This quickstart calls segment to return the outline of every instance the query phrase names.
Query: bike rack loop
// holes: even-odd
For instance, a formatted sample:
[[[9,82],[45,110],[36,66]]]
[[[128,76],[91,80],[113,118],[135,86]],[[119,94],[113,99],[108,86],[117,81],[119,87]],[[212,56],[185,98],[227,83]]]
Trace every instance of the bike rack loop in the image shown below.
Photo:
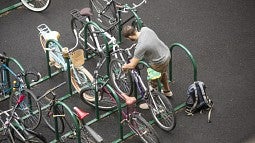
[[[21,72],[25,73],[25,71],[21,64],[14,58],[10,57],[9,57],[6,62],[6,66],[9,67],[9,62],[13,62],[18,66],[21,71]],[[10,77],[10,75],[8,71],[7,73],[6,77],[7,75],[8,88],[11,88]],[[3,97],[4,98],[0,97],[0,101],[2,101],[10,97],[9,96],[8,94],[7,96]],[[27,79],[25,79],[26,81],[27,87],[29,85],[27,81]],[[9,94],[11,94],[12,91],[11,90]]]
[[[22,2],[17,3],[15,4],[0,10],[0,15],[6,12],[17,8],[23,5]]]
[[[56,109],[57,106],[60,105],[64,107],[69,113],[69,115],[71,115],[72,120],[75,125],[76,130],[76,134],[78,141],[78,143],[81,143],[80,131],[80,127],[78,121],[76,117],[72,111],[64,102],[59,101],[53,106],[53,110],[55,115],[59,114]],[[56,139],[54,140],[59,141],[60,141],[60,136],[58,130],[58,122],[57,118],[54,118],[55,125],[55,129],[56,131],[55,133]],[[67,134],[70,132],[66,133]]]
[[[104,30],[101,28],[100,27],[98,24],[92,21],[89,21],[84,27],[85,31],[84,29],[84,35],[85,35],[84,39],[86,40],[84,40],[85,46],[85,51],[88,47],[87,42],[87,36],[88,26],[90,25],[94,25],[97,30],[99,30],[99,32],[102,32],[103,39],[106,46],[106,54],[107,52],[106,57],[107,71],[107,75],[109,78],[110,74],[109,68],[110,60],[111,60],[110,57],[109,45],[107,41],[107,39],[104,33]],[[85,57],[87,60],[88,56],[86,52],[86,57]]]
[[[186,47],[179,43],[175,43],[170,46],[171,59],[169,63],[169,79],[171,83],[172,79],[172,52],[174,47],[178,47],[184,50],[189,57],[191,61],[193,66],[194,76],[194,81],[197,81],[197,66],[194,58],[191,53]]]

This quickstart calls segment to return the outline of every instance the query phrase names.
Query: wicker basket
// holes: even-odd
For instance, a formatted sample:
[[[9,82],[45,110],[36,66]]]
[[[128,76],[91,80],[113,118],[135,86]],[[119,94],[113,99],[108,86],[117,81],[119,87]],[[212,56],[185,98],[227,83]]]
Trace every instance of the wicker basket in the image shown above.
[[[82,49],[79,49],[73,52],[69,55],[71,60],[74,67],[79,67],[83,65],[85,63],[84,52]]]

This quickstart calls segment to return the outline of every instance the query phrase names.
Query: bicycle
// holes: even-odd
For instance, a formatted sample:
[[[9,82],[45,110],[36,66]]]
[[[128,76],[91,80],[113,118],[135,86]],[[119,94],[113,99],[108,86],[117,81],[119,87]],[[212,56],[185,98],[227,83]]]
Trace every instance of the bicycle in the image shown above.
[[[141,100],[144,100],[148,105],[154,119],[161,129],[165,130],[166,131],[170,131],[174,129],[176,124],[175,113],[174,109],[171,104],[171,103],[162,93],[157,90],[153,89],[150,83],[151,78],[155,78],[153,80],[160,78],[160,76],[154,77],[150,77],[147,81],[147,88],[146,85],[143,81],[139,73],[144,67],[145,67],[143,63],[139,68],[139,64],[135,69],[130,70],[127,72],[122,71],[122,66],[126,63],[121,60],[117,59],[112,59],[110,63],[110,77],[113,84],[113,85],[118,92],[125,93],[129,95],[133,92],[134,84],[135,84],[141,96]],[[115,52],[122,52],[127,53],[129,58],[126,62],[127,63],[132,57],[130,50],[136,45],[134,43],[130,48],[124,49],[120,49]],[[149,69],[153,71],[153,69],[149,68],[147,69]],[[132,81],[134,82],[129,82]]]
[[[84,50],[80,49],[74,51],[78,44],[78,40],[76,40],[76,43],[74,47],[69,50],[66,48],[61,48],[63,47],[59,44],[58,40],[60,36],[59,32],[50,30],[50,28],[45,24],[41,24],[36,28],[40,31],[39,35],[41,44],[43,49],[46,53],[46,57],[48,51],[49,59],[49,64],[50,66],[54,66],[58,69],[62,70],[63,71],[67,71],[68,69],[67,64],[63,56],[63,53],[67,53],[70,58],[69,63],[70,61],[70,70],[71,82],[73,86],[77,92],[80,92],[81,88],[86,85],[88,81],[93,81],[93,76],[89,73],[87,69],[83,67],[84,61]]]
[[[68,142],[68,139],[77,139],[79,143],[82,142],[98,142],[98,143],[103,141],[103,138],[95,132],[92,128],[85,124],[83,120],[89,113],[83,111],[77,107],[73,108],[75,112],[71,111],[71,109],[64,103],[58,100],[56,96],[58,95],[53,91],[62,86],[67,82],[64,82],[48,90],[38,99],[42,106],[43,114],[43,118],[48,127],[54,132],[58,134],[63,134],[59,140],[59,141],[64,142]],[[65,125],[70,129],[66,132],[65,131]]]
[[[114,0],[110,0],[102,10],[103,11],[96,11],[99,16],[105,17],[109,19],[111,19],[110,17],[106,16],[105,15],[106,11],[111,7],[113,6],[114,8],[114,13],[115,17],[113,18],[117,18],[115,23],[111,22],[110,22],[113,26],[109,28],[105,28],[105,26],[99,25],[98,27],[98,21],[95,21],[96,23],[92,20],[93,10],[95,8],[99,10],[97,7],[96,3],[100,4],[102,6],[101,2],[106,2],[106,0],[102,0],[100,3],[98,0],[90,0],[90,8],[84,8],[80,10],[75,9],[71,10],[72,19],[71,20],[71,28],[76,39],[76,41],[78,37],[79,44],[84,48],[87,53],[92,55],[95,54],[99,56],[100,58],[110,56],[108,55],[110,51],[114,51],[119,48],[118,44],[121,40],[116,40],[116,38],[109,33],[113,27],[117,26],[118,24],[119,35],[119,39],[121,36],[121,27],[128,22],[134,18],[136,19],[132,22],[134,26],[135,26],[139,29],[141,29],[142,25],[142,21],[141,20],[138,16],[136,12],[136,8],[142,5],[142,4],[147,1],[144,0],[140,3],[137,5],[133,5],[133,7],[130,7],[130,6],[126,4],[122,5],[119,3],[117,5],[118,8],[116,8],[116,3]],[[125,13],[128,11],[132,12],[132,16],[123,21],[122,16],[121,18],[121,13]],[[123,59],[123,57],[124,56],[115,54],[115,58],[119,58]],[[78,32],[78,36],[76,35]]]
[[[2,95],[6,94],[10,94],[9,103],[9,107],[11,107],[16,104],[17,100],[18,101],[19,97],[25,95],[25,99],[17,106],[16,112],[24,121],[24,125],[30,129],[35,129],[39,125],[41,118],[41,112],[39,103],[36,102],[37,98],[31,90],[27,88],[27,83],[26,85],[25,81],[27,82],[29,74],[36,78],[35,80],[32,80],[32,82],[35,82],[39,80],[41,76],[40,77],[40,73],[28,72],[20,71],[22,72],[16,73],[15,73],[14,69],[9,67],[9,60],[15,60],[12,58],[0,53],[0,63],[1,61],[0,70],[0,77],[1,75],[0,82],[0,92]],[[21,66],[20,67],[22,70]]]
[[[143,24],[140,18],[138,17],[137,12],[137,8],[141,6],[142,4],[147,2],[146,0],[142,0],[140,3],[136,4],[132,3],[134,4],[131,6],[128,4],[122,4],[114,0],[90,0],[89,2],[89,6],[95,16],[93,17],[93,21],[96,21],[101,27],[107,31],[115,28],[115,26],[120,25],[116,28],[121,31],[121,29],[122,25],[123,25],[132,19],[135,18],[135,19],[136,20],[132,21],[132,25],[136,27],[140,30]],[[122,13],[125,14],[129,12],[133,14],[127,18],[123,21]]]
[[[103,76],[99,75],[98,71],[100,68],[102,64],[99,59],[99,61],[97,64],[96,70],[94,72],[94,79],[95,79],[93,83],[90,84],[93,86],[90,86],[81,90],[80,95],[82,101],[94,107],[98,106],[99,107],[99,109],[108,110],[112,110],[116,108],[117,104],[112,92],[116,93],[119,98],[127,102],[127,98],[131,98],[120,93],[114,91],[108,83],[109,78],[106,82]],[[142,117],[142,114],[135,110],[135,102],[131,103],[133,104],[127,104],[126,108],[121,110],[123,120],[122,118],[121,124],[127,123],[129,127],[135,134],[139,136],[144,143],[159,143],[159,139],[157,134],[153,127]],[[88,100],[83,96],[93,96],[95,99],[97,95],[98,97],[98,105],[94,101]]]
[[[51,2],[51,0],[21,0],[22,4],[27,8],[32,11],[37,12],[41,12],[47,9],[49,6]]]
[[[27,128],[23,123],[23,121],[21,117],[17,114],[15,110],[17,109],[26,97],[24,96],[26,95],[21,95],[18,100],[15,106],[7,110],[3,111],[0,110],[0,123],[2,128],[1,129],[2,135],[6,138],[2,138],[1,137],[0,142],[3,141],[9,143],[14,143],[17,141],[29,143],[47,143],[47,141],[43,135],[32,130]]]

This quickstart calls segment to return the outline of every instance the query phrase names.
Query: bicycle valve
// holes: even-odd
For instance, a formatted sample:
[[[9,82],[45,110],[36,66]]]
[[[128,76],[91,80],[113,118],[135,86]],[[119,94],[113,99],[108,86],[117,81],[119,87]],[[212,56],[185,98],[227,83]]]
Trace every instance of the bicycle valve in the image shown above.
[[[68,52],[68,48],[67,47],[63,47],[65,48],[62,48],[62,53],[64,58],[68,58],[69,56]]]

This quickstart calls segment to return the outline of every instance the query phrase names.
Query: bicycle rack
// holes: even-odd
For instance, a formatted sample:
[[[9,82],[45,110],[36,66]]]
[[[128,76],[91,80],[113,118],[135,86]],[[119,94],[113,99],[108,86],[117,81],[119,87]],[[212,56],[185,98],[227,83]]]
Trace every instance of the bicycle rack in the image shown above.
[[[17,3],[15,4],[0,10],[0,15],[6,12],[17,8],[23,5],[22,2]]]
[[[9,62],[13,62],[18,66],[22,73],[23,72],[24,74],[25,71],[21,64],[14,58],[11,57],[10,56],[6,62],[6,64],[9,68]],[[8,94],[6,95],[0,95],[0,101],[2,101],[8,98],[9,98],[10,95],[12,91],[10,90]],[[7,73],[7,78],[8,84],[8,88],[11,88],[10,77],[10,75],[8,71]],[[27,79],[25,79],[27,87],[28,86],[29,88],[29,83],[28,85]],[[5,97],[2,97],[3,96]]]
[[[194,58],[191,53],[186,47],[179,43],[175,43],[171,45],[170,48],[171,55],[171,59],[169,63],[169,78],[171,83],[172,79],[172,52],[174,47],[178,47],[184,50],[189,57],[191,61],[193,66],[194,76],[194,81],[197,81],[197,66]]]

